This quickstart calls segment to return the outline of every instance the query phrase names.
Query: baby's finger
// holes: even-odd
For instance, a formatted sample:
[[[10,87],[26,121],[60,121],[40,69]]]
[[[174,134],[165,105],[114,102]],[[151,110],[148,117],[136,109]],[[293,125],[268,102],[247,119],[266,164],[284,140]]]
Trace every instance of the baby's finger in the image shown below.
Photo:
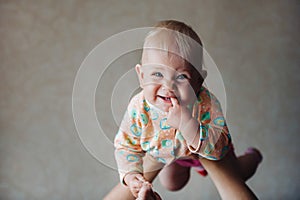
[[[130,189],[131,192],[134,197],[137,197],[140,190],[140,187],[131,186]]]
[[[171,96],[171,100],[172,106],[178,106],[179,104],[177,99],[172,97]]]
[[[143,183],[145,184],[144,185],[148,186],[153,187],[152,183],[151,183],[147,181]]]
[[[146,182],[145,178],[140,174],[135,177],[140,181],[145,182]]]
[[[136,179],[136,180],[131,183],[131,187],[135,189],[140,189],[142,187],[143,183],[142,181]]]

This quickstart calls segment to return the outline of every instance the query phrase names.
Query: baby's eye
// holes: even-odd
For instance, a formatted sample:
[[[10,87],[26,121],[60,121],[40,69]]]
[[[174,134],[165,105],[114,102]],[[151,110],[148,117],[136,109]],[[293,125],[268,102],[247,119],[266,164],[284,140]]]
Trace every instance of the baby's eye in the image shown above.
[[[162,73],[158,72],[154,72],[153,74],[152,72],[152,76],[159,77],[163,77]]]
[[[181,80],[189,79],[189,77],[185,74],[181,74],[179,75],[178,75],[176,79]]]

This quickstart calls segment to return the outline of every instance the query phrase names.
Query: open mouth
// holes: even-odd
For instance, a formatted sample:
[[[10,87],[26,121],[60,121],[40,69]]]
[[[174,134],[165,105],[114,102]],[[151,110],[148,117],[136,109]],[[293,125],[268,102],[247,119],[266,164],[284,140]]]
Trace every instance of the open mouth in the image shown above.
[[[167,103],[171,103],[171,97],[167,97],[161,96],[158,95],[159,98],[163,100],[163,101]]]

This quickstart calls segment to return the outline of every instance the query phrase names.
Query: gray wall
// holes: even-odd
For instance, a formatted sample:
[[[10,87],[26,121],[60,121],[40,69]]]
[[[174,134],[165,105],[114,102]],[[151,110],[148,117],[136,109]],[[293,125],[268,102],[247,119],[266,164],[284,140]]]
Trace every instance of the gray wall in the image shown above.
[[[76,131],[72,115],[72,92],[75,76],[83,60],[96,45],[114,34],[133,28],[153,25],[157,20],[168,19],[178,19],[191,25],[202,38],[207,50],[215,61],[222,75],[227,93],[227,118],[237,154],[242,154],[248,146],[255,146],[263,152],[264,160],[257,172],[248,184],[261,199],[299,199],[300,182],[299,169],[299,110],[300,72],[299,28],[300,1],[190,1],[113,1],[0,1],[0,8],[0,125],[0,199],[101,199],[118,181],[118,175],[114,168],[106,166],[90,155],[81,142]],[[219,199],[218,194],[209,178],[203,178],[194,173],[187,187],[176,193],[164,191],[159,182],[155,182],[154,186],[165,199]],[[109,105],[97,95],[97,114],[104,124],[108,138],[112,139],[117,127],[114,123],[105,123],[105,116],[101,109]],[[137,62],[138,55],[128,56],[124,64],[128,66]],[[118,71],[116,67],[109,73],[112,78]],[[106,82],[107,92],[114,82]],[[106,152],[110,160],[112,153]],[[123,65],[120,61],[113,64]]]

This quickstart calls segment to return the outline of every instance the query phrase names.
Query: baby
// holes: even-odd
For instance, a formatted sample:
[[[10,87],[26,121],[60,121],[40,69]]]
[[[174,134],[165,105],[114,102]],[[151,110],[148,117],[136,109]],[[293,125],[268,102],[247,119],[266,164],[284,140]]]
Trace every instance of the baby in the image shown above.
[[[133,199],[138,197],[141,188],[145,187],[145,183],[152,182],[158,174],[162,185],[169,190],[173,191],[178,190],[185,186],[190,176],[190,168],[192,167],[200,174],[205,176],[209,172],[223,198],[231,192],[224,192],[223,184],[239,185],[234,189],[243,190],[244,181],[253,175],[262,158],[258,150],[252,148],[247,151],[245,155],[236,158],[227,125],[218,100],[203,84],[206,74],[202,67],[202,42],[192,28],[181,22],[170,20],[159,22],[155,28],[147,35],[144,44],[141,64],[137,64],[135,68],[137,73],[142,91],[132,98],[115,139],[115,157],[117,162],[120,179],[123,189],[118,185],[106,199]],[[252,198],[256,197],[250,190],[246,189]]]

